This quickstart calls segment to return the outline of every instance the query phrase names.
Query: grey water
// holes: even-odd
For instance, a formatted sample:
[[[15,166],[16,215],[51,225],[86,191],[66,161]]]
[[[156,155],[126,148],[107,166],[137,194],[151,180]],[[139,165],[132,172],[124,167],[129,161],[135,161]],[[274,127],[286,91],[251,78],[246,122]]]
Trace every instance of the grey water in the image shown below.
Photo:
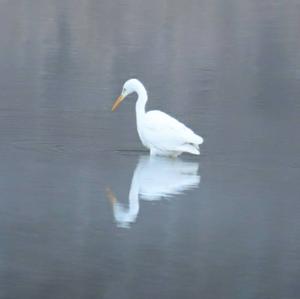
[[[300,164],[300,8],[299,1],[255,0],[120,1],[70,0],[37,1],[0,0],[0,283],[0,298],[10,299],[23,298],[192,298],[219,299],[264,298],[293,299],[300,298],[300,200],[299,196]],[[175,160],[161,158],[151,159],[139,141],[135,125],[135,96],[129,96],[114,114],[110,110],[114,99],[119,95],[123,82],[132,77],[137,77],[145,84],[149,95],[148,109],[159,109],[172,115],[190,127],[204,138],[200,156],[184,155]]]

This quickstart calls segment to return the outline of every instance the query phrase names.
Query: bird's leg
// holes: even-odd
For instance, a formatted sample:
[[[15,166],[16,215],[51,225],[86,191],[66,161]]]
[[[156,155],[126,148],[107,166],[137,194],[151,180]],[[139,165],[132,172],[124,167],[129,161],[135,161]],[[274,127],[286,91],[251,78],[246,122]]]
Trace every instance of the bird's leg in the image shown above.
[[[152,156],[156,156],[157,155],[157,151],[153,148],[150,148],[150,155]]]
[[[175,159],[181,154],[177,152],[174,152],[169,156],[173,159]]]

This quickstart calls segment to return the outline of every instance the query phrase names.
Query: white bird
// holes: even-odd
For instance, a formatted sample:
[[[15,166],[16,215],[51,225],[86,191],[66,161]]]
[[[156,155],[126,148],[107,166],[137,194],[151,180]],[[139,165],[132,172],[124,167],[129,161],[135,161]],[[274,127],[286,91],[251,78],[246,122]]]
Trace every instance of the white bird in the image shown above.
[[[137,130],[141,141],[146,148],[150,149],[150,155],[156,155],[169,156],[176,157],[182,153],[185,152],[197,155],[200,155],[199,145],[203,143],[203,138],[195,133],[183,124],[162,111],[156,110],[146,112],[145,107],[148,99],[147,92],[143,84],[138,79],[131,79],[126,81],[123,87],[121,95],[117,98],[112,107],[113,112],[129,94],[136,92],[138,96],[136,104],[136,116]]]

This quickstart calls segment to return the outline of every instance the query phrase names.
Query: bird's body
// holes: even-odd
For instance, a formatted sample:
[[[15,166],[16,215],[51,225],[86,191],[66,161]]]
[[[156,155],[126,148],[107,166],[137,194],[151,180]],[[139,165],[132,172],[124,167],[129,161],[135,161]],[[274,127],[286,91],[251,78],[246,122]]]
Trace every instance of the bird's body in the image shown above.
[[[141,140],[145,147],[149,148],[152,155],[158,155],[177,156],[184,152],[188,152],[194,154],[199,154],[199,144],[202,143],[202,138],[198,136],[191,130],[174,118],[163,112],[157,110],[146,112],[142,121],[137,123],[138,132]]]
[[[146,112],[145,109],[146,103],[148,99],[147,92],[142,83],[136,79],[129,79],[124,85],[122,93],[120,97],[116,101],[112,108],[113,111],[128,94],[135,92],[139,95],[136,104],[136,114],[137,130],[140,138],[143,145],[149,149],[151,155],[171,156],[175,157],[184,152],[186,152],[197,155],[200,155],[199,145],[203,143],[203,138],[196,134],[190,129],[176,119],[161,111],[155,110]]]

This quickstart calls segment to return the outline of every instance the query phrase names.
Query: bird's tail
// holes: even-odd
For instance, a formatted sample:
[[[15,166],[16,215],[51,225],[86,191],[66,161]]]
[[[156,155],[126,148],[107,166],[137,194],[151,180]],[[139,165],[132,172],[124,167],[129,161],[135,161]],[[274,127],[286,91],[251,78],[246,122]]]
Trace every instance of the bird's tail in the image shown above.
[[[202,137],[196,134],[193,135],[195,135],[194,138],[195,139],[195,143],[199,145],[203,143],[203,141],[204,141]]]
[[[200,150],[198,145],[197,144],[187,143],[185,144],[180,147],[180,151],[185,152],[186,152],[196,155],[200,155]]]

